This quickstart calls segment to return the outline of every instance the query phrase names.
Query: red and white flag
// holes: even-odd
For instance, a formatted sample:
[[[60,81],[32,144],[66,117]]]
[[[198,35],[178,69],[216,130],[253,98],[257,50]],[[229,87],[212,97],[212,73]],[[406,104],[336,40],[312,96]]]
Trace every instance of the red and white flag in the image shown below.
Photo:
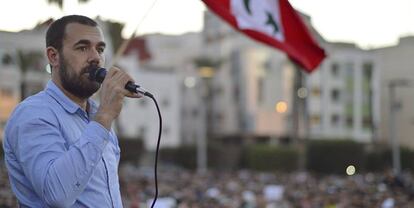
[[[295,11],[287,0],[203,0],[206,5],[214,12],[221,17],[236,29],[244,33],[254,39],[286,52],[291,59],[302,66],[306,71],[311,72],[317,67],[326,56],[324,51],[311,36],[306,26],[299,15]]]

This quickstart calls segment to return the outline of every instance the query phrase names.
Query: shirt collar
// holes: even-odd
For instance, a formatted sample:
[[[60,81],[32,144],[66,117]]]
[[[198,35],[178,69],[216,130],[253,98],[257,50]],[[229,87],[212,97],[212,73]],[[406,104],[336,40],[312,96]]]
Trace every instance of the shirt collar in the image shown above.
[[[45,91],[52,97],[68,112],[72,114],[82,109],[79,105],[66,96],[58,86],[51,80],[49,80],[46,86],[46,87]],[[95,102],[91,99],[88,99],[89,113],[94,115],[97,111],[97,106]]]

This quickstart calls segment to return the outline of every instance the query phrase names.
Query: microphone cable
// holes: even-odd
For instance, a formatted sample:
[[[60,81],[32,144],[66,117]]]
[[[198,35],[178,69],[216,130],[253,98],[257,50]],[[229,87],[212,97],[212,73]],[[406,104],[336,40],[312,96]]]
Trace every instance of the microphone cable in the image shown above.
[[[162,118],[158,103],[152,94],[148,92],[144,93],[144,95],[152,99],[155,104],[157,111],[159,119],[159,129],[157,142],[156,149],[155,158],[154,169],[154,173],[155,191],[155,195],[152,203],[151,208],[153,208],[157,200],[158,196],[158,185],[157,170],[157,166],[159,151],[161,137],[162,129]]]
[[[159,129],[157,143],[155,156],[154,171],[155,191],[155,195],[152,203],[151,208],[153,208],[157,200],[158,196],[158,185],[157,170],[157,166],[159,151],[161,137],[162,127],[162,118],[160,110],[158,104],[156,100],[152,94],[146,91],[141,93],[145,96],[146,96],[150,98],[154,101],[158,113],[159,121]],[[139,28],[144,21],[155,6],[156,4],[159,0],[154,0],[149,8],[145,13],[143,17],[136,27],[134,31],[129,38],[124,40],[119,47],[114,55],[114,57],[110,66],[114,66],[123,54],[125,51],[130,41],[135,37],[137,33]],[[48,65],[45,70],[49,72],[50,68],[50,65]],[[96,80],[96,76],[95,74],[95,78],[90,75],[90,79],[92,80]],[[102,83],[103,79],[101,76],[102,80],[97,82]],[[106,71],[104,75],[105,76],[106,75]]]
[[[149,92],[140,88],[140,86],[133,83],[134,82],[129,82],[125,85],[125,89],[126,89],[131,92],[140,93],[147,97],[151,98],[155,104],[157,111],[159,119],[159,128],[155,157],[154,169],[155,191],[155,196],[151,206],[151,208],[153,208],[155,204],[158,197],[158,188],[157,167],[158,159],[160,143],[162,130],[162,118],[158,103],[153,95]],[[102,83],[107,73],[106,69],[94,66],[91,66],[88,71],[90,80],[93,80],[99,83]]]

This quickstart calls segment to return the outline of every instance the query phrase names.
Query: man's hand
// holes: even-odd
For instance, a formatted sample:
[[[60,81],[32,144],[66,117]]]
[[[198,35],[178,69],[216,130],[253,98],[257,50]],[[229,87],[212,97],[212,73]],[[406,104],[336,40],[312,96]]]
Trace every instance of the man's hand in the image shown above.
[[[100,105],[97,113],[94,120],[102,124],[106,129],[110,130],[112,122],[119,114],[122,108],[123,101],[124,97],[137,98],[143,97],[141,94],[133,93],[129,91],[124,88],[127,82],[131,81],[134,82],[133,80],[127,73],[120,69],[113,66],[107,73],[103,82],[101,86],[100,93]]]

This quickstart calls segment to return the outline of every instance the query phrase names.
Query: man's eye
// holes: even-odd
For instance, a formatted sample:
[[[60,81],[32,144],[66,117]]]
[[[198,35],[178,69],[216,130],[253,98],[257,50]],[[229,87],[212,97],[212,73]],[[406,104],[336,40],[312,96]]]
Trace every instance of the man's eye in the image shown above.
[[[99,53],[103,53],[105,49],[103,48],[99,48],[97,50]]]
[[[87,47],[85,46],[80,46],[82,47],[78,47],[78,51],[79,50],[83,52],[87,51]]]

